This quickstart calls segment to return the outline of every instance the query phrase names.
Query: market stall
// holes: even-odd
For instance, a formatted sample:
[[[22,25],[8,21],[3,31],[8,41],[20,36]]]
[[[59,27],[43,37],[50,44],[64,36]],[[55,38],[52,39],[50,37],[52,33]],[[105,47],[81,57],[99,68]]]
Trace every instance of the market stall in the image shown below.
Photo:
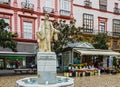
[[[89,75],[97,75],[94,73],[98,73],[99,68],[100,69],[102,70],[103,68],[103,70],[112,68],[112,57],[116,56],[120,56],[120,53],[112,51],[113,50],[108,50],[96,49],[89,43],[83,43],[81,44],[80,42],[80,44],[76,46],[71,45],[66,48],[65,49],[62,56],[63,56],[63,66],[68,68],[64,68],[64,72],[68,72],[71,73],[73,71],[79,73],[77,72],[82,72],[82,76],[84,76],[83,74],[84,72],[86,76],[89,72]],[[72,68],[70,70],[70,68],[72,64]],[[91,73],[93,72],[94,74]]]

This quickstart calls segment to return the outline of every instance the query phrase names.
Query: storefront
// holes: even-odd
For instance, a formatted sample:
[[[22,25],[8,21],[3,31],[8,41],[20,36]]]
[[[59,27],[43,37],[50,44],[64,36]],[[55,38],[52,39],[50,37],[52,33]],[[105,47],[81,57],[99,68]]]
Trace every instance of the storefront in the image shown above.
[[[26,67],[28,66],[26,65],[32,61],[34,63],[35,63],[34,60],[35,62],[35,57],[36,55],[31,53],[25,52],[0,52],[0,69],[9,69],[20,68],[23,67],[21,68]]]
[[[18,68],[18,67],[20,64],[22,66],[23,64],[24,59],[25,61],[25,56],[0,56],[0,61],[1,59],[0,64],[0,69],[9,69]],[[18,62],[19,64],[18,66],[18,64]]]

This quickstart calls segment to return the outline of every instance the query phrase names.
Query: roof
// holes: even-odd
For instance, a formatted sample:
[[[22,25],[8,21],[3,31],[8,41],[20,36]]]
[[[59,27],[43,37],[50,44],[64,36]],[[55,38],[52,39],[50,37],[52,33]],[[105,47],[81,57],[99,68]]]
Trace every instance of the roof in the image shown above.
[[[78,52],[82,55],[98,55],[111,56],[120,56],[120,53],[112,51],[113,50],[108,50],[94,49],[85,49],[77,48],[73,48],[74,51]]]
[[[93,45],[87,42],[77,42],[73,43],[69,42],[67,45],[67,47],[77,48],[75,47],[82,48],[89,48],[94,49]]]

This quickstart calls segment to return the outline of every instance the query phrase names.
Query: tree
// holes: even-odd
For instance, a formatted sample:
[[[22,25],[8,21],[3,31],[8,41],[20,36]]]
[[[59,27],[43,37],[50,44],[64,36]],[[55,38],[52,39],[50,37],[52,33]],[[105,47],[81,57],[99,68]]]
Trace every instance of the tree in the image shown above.
[[[16,46],[17,48],[17,44],[16,41],[12,40],[14,39],[12,38],[16,36],[16,34],[8,31],[7,29],[9,28],[9,24],[8,23],[4,23],[6,22],[2,19],[0,19],[0,46],[4,48],[9,48],[13,51],[17,51]]]
[[[66,24],[66,22],[61,20],[60,19],[59,23],[55,21],[53,24],[55,28],[57,28],[60,32],[58,36],[58,40],[57,41],[53,40],[52,50],[56,52],[56,53],[60,53],[64,48],[67,44],[69,42],[73,42],[80,41],[79,35],[80,33],[80,29],[75,27],[75,23],[76,21],[75,20],[71,21],[70,20],[70,24]]]
[[[104,33],[99,33],[99,34],[94,36],[92,40],[93,42],[93,46],[97,49],[108,49],[107,41],[108,41],[107,35]]]
[[[116,69],[117,63],[117,58],[115,57],[113,57],[113,67],[114,65]]]

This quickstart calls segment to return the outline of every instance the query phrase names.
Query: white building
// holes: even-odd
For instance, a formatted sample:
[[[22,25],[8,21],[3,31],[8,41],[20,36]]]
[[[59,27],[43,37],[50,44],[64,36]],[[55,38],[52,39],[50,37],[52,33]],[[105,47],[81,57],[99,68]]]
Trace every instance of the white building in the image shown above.
[[[84,28],[86,28],[85,32],[90,33],[88,32],[93,33],[97,32],[95,31],[104,32],[113,32],[108,34],[111,35],[116,35],[114,36],[120,35],[119,32],[120,34],[120,8],[119,10],[120,6],[120,0],[74,0],[73,3],[73,13],[74,19],[76,19],[77,20],[76,25],[79,26],[84,26]]]

